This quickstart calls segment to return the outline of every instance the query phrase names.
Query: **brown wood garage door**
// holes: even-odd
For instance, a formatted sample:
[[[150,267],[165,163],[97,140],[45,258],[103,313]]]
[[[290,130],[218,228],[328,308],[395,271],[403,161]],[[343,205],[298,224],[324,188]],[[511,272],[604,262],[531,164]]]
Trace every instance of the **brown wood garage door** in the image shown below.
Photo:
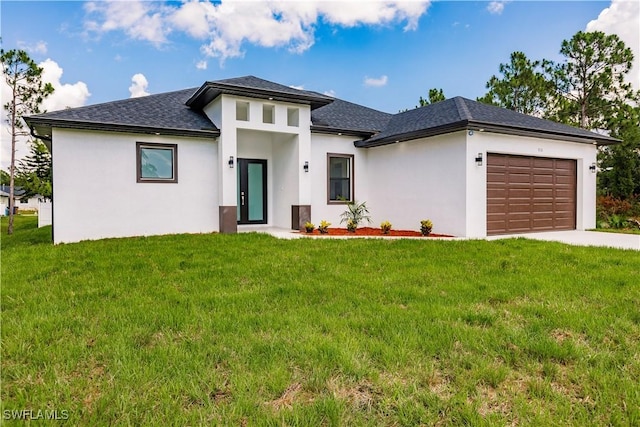
[[[576,160],[494,154],[488,153],[487,158],[487,234],[497,234],[576,229]]]

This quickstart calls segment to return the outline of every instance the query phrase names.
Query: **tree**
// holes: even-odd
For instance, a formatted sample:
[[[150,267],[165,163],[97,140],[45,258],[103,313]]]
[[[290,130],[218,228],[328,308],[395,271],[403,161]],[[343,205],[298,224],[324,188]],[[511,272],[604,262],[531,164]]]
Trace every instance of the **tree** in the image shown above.
[[[608,119],[608,127],[611,131],[611,135],[622,140],[621,144],[605,147],[599,153],[600,172],[598,176],[599,189],[602,194],[621,199],[629,199],[635,194],[640,194],[640,107],[626,104]]]
[[[485,86],[489,90],[487,94],[477,100],[484,103],[498,106],[529,115],[542,116],[547,105],[549,97],[553,92],[553,84],[546,76],[544,70],[547,61],[530,61],[523,52],[516,51],[511,54],[509,64],[499,64],[499,71],[503,77],[492,76]]]
[[[9,171],[10,178],[9,213],[8,234],[13,234],[14,212],[14,195],[16,164],[15,154],[16,150],[16,142],[19,137],[28,135],[24,122],[22,118],[27,115],[40,113],[40,105],[44,98],[54,92],[51,83],[44,84],[41,77],[43,69],[36,64],[24,50],[8,50],[0,49],[0,60],[2,64],[3,76],[11,92],[8,100],[3,106],[8,114],[6,121],[9,126],[9,131],[11,138],[11,157]]]
[[[434,103],[446,100],[446,98],[442,89],[433,88],[428,91],[428,99],[424,99],[421,95],[419,100],[419,104],[413,108],[415,109],[426,106]],[[398,112],[404,112],[409,111],[409,109],[405,109]]]
[[[556,64],[548,62],[546,67],[556,88],[554,103],[546,116],[560,122],[591,130],[607,128],[609,117],[615,115],[615,111],[635,98],[631,85],[624,80],[630,69],[633,59],[633,53],[616,34],[607,35],[602,32],[585,32],[579,31],[568,41],[562,41],[560,53],[567,58],[564,63]]]
[[[27,198],[39,195],[45,198],[51,199],[52,193],[52,166],[51,155],[48,149],[42,141],[35,139],[30,142],[30,154],[20,161],[17,169],[16,178],[16,182],[24,191],[23,197]]]
[[[10,177],[9,173],[3,170],[0,170],[0,185],[9,185],[10,181]]]
[[[433,88],[428,91],[428,99],[425,99],[421,96],[419,100],[419,107],[423,107],[434,103],[446,100],[446,98],[442,89]]]
[[[600,170],[599,185],[600,192],[619,198],[626,199],[640,192],[640,161],[639,157],[640,141],[640,115],[638,109],[640,94],[633,91],[630,83],[625,81],[625,76],[629,73],[633,59],[633,53],[616,34],[607,35],[601,32],[578,32],[569,41],[563,40],[560,53],[567,58],[565,62],[560,64],[549,63],[548,70],[554,81],[556,92],[548,112],[547,117],[557,121],[590,130],[606,130],[614,137],[622,139],[622,144],[602,148],[599,153]]]

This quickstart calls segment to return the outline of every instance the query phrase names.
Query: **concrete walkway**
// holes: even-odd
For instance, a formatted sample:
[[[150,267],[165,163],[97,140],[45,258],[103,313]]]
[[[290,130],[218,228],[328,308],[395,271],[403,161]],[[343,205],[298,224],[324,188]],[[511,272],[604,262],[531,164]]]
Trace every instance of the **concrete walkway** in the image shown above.
[[[486,237],[490,241],[508,238],[523,238],[559,242],[572,245],[608,247],[622,249],[627,249],[640,250],[640,235],[572,230],[574,231],[559,231],[534,233],[512,234]],[[278,238],[283,239],[314,238],[332,238],[345,239],[354,238],[351,236],[309,236],[304,233],[297,232],[287,229],[264,226],[242,226],[238,228],[238,232],[257,232],[266,233]],[[465,240],[462,238],[457,238],[443,238],[443,240]],[[374,238],[394,239],[394,237],[373,237]],[[400,239],[407,237],[396,237],[395,238]]]
[[[640,250],[640,235],[613,233],[590,231],[583,231],[573,230],[571,231],[558,231],[534,233],[527,233],[510,235],[490,236],[486,240],[494,240],[508,238],[516,238],[521,237],[530,239],[561,242],[572,245],[608,247],[612,248]]]

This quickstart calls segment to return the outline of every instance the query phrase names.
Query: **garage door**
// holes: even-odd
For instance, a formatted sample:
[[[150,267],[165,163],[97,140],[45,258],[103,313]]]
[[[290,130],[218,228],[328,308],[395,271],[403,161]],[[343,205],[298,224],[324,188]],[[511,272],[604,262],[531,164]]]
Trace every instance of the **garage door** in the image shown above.
[[[495,234],[516,233],[555,230],[568,230],[575,229],[576,223],[576,160],[494,154],[488,153],[487,158],[487,234]]]

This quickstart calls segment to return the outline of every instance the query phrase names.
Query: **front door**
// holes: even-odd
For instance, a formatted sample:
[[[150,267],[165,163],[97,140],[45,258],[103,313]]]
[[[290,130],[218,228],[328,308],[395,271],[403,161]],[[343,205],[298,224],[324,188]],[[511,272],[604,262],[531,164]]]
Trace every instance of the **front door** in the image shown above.
[[[259,159],[238,159],[237,177],[238,181],[238,195],[237,200],[238,224],[267,224],[267,161]]]

